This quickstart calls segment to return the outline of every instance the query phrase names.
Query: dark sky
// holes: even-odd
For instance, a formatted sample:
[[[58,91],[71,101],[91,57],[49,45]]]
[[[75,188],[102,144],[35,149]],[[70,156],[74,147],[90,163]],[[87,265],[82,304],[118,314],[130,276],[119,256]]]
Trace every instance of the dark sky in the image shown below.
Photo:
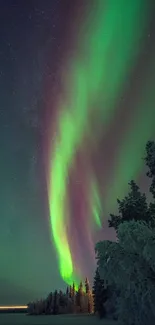
[[[0,146],[1,150],[0,159],[0,261],[0,305],[7,304],[24,304],[28,301],[44,296],[51,290],[58,289],[65,286],[59,275],[55,249],[50,240],[45,175],[43,153],[43,145],[46,132],[43,121],[46,117],[46,103],[49,91],[53,97],[53,105],[51,109],[54,115],[54,100],[61,88],[60,70],[63,69],[66,56],[71,55],[70,44],[74,45],[74,32],[78,18],[87,8],[89,2],[82,0],[6,0],[0,0]],[[142,60],[142,65],[145,69],[150,52],[154,50],[154,28],[153,19],[151,17],[149,31],[151,39],[145,48],[145,54]],[[145,188],[145,180],[141,182]],[[109,142],[111,146],[113,140]]]
[[[49,237],[46,195],[46,188],[44,178],[41,142],[42,120],[43,109],[41,104],[44,100],[42,93],[45,83],[52,85],[51,91],[56,92],[57,88],[57,75],[62,58],[62,48],[69,19],[69,14],[73,9],[70,1],[56,1],[52,0],[40,1],[1,0],[0,5],[0,145],[1,149],[0,162],[1,167],[0,174],[1,185],[0,190],[0,207],[1,211],[0,224],[0,304],[23,303],[32,298],[33,299],[43,295],[56,287],[61,287],[63,284],[59,276],[54,249],[51,244]]]

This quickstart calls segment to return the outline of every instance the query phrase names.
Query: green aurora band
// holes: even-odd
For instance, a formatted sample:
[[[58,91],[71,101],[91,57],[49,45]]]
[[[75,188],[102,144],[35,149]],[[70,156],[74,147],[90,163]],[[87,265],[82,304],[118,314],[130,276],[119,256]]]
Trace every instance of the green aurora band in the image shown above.
[[[155,103],[155,93],[154,89],[155,79],[155,66],[154,62],[152,62],[154,66],[150,65],[151,66],[149,70],[148,75],[143,84],[143,89],[141,89],[139,95],[140,99],[138,105],[134,109],[135,113],[132,117],[130,123],[132,126],[123,139],[123,142],[120,147],[120,152],[118,152],[118,158],[115,165],[114,173],[113,177],[112,184],[109,184],[109,190],[107,194],[106,203],[112,209],[116,209],[116,198],[114,203],[110,198],[115,198],[119,196],[119,199],[123,197],[127,190],[129,180],[134,179],[141,171],[144,165],[143,157],[145,156],[145,145],[150,138],[151,140],[154,133],[154,125],[155,111],[154,107]]]
[[[90,196],[91,200],[90,200],[92,204],[92,215],[98,228],[101,228],[102,226],[101,216],[102,214],[102,206],[100,197],[100,193],[98,188],[97,181],[93,180],[91,186],[91,191]]]
[[[80,147],[85,139],[86,135],[91,139],[92,128],[95,120],[98,126],[96,131],[96,142],[100,135],[100,131],[104,129],[105,133],[109,124],[114,117],[115,110],[124,88],[126,79],[130,76],[131,71],[135,64],[140,48],[142,36],[145,28],[146,2],[142,0],[132,0],[128,1],[120,0],[98,0],[95,7],[89,15],[80,31],[78,42],[78,47],[76,56],[70,64],[70,69],[67,80],[64,80],[64,99],[62,98],[57,108],[58,113],[56,134],[54,140],[50,145],[49,178],[48,190],[49,202],[51,233],[51,237],[54,241],[58,257],[60,274],[66,283],[71,284],[73,280],[77,283],[79,274],[77,274],[72,257],[72,250],[69,243],[68,232],[68,227],[70,219],[67,193],[68,177],[74,162],[75,156]],[[101,227],[101,222],[98,215],[96,221]],[[94,205],[91,209],[95,211]]]

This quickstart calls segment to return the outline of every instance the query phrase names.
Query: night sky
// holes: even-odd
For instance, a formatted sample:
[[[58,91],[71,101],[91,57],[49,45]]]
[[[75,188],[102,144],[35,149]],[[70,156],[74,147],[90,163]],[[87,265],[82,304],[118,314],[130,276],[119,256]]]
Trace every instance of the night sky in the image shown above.
[[[96,241],[102,239],[115,239],[115,233],[107,228],[107,220],[109,213],[116,211],[116,198],[125,196],[128,189],[127,183],[132,179],[136,180],[143,190],[148,191],[148,182],[146,178],[143,158],[146,141],[155,138],[155,12],[154,1],[136,0],[127,0],[125,8],[124,0],[45,0],[0,0],[0,146],[1,150],[0,161],[0,284],[0,305],[9,304],[26,304],[28,301],[46,296],[52,290],[61,288],[88,275],[91,280],[95,267],[94,245]]]

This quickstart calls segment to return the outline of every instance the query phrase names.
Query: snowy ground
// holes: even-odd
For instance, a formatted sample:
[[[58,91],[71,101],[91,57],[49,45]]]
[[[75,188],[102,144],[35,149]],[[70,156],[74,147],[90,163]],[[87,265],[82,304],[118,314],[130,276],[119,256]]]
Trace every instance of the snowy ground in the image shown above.
[[[103,320],[101,321],[96,318],[98,317],[83,315],[85,316],[77,315],[67,315],[47,316],[30,316],[23,314],[0,314],[0,324],[5,325],[56,325],[94,325],[98,324],[107,325],[118,325],[118,323],[114,321],[107,320]]]

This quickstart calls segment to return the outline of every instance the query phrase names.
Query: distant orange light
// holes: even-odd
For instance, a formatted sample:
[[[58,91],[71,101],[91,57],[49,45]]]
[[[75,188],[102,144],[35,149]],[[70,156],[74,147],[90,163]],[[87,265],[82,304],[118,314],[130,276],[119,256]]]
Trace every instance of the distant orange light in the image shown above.
[[[27,306],[25,305],[18,305],[20,306],[16,305],[14,306],[0,306],[0,310],[4,309],[2,310],[7,309],[27,309]]]

